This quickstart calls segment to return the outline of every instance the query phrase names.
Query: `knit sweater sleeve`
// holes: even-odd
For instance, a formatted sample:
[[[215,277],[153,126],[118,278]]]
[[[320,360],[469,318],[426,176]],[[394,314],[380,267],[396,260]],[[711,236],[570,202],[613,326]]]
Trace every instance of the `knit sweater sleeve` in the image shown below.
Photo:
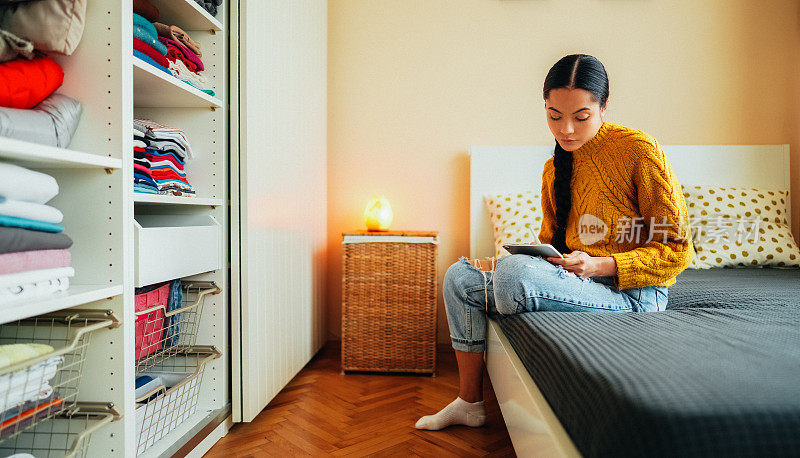
[[[551,157],[545,164],[542,178],[541,201],[542,218],[541,227],[538,235],[540,243],[547,244],[551,243],[552,238],[554,234],[556,225],[555,212],[555,205],[553,195],[553,183],[554,175],[553,160]]]
[[[692,242],[686,230],[687,210],[681,187],[670,164],[661,148],[655,140],[642,140],[638,142],[636,163],[633,169],[633,176],[636,189],[639,211],[642,218],[638,223],[644,226],[641,232],[643,245],[630,251],[611,254],[615,260],[618,272],[615,278],[616,288],[623,289],[648,286],[670,281],[687,267],[691,262],[693,254]]]

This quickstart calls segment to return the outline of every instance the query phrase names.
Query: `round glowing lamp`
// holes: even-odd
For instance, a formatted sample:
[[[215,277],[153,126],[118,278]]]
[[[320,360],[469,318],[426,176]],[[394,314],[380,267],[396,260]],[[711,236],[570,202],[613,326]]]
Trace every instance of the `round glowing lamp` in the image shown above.
[[[367,203],[364,213],[365,222],[366,226],[369,231],[386,231],[388,230],[393,218],[392,211],[388,199],[382,196],[373,196]]]

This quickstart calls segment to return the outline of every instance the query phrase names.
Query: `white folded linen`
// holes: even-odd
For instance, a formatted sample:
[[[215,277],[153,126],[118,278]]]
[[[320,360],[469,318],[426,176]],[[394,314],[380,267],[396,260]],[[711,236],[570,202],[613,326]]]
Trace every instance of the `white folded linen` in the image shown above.
[[[0,408],[4,411],[17,407],[19,405],[29,401],[35,401],[49,397],[53,392],[52,386],[46,382],[38,380],[29,382],[23,389],[22,387],[5,392],[0,397]]]
[[[74,268],[70,267],[61,267],[63,268],[42,269],[3,275],[0,275],[0,288],[7,287],[12,287],[19,285],[60,278],[69,277],[73,277],[75,274]]]
[[[174,61],[169,61],[169,68],[176,77],[181,80],[189,83],[198,89],[205,90],[211,89],[210,82],[205,76],[191,71],[181,60],[177,59]]]
[[[0,412],[4,411],[17,405],[28,401],[42,399],[52,395],[53,390],[49,383],[55,376],[59,366],[64,362],[63,357],[57,356],[23,370],[0,376]]]
[[[63,213],[59,210],[49,205],[15,200],[11,200],[6,198],[0,197],[0,215],[13,216],[13,217],[24,218],[57,224],[62,222],[63,218]]]
[[[59,189],[58,184],[53,177],[40,172],[32,171],[16,165],[0,162],[0,195],[10,200],[17,200],[45,204],[59,193]]]
[[[59,292],[68,290],[70,283],[69,278],[75,274],[73,267],[63,267],[65,268],[45,269],[4,275],[0,275],[0,309],[23,300],[39,298]]]
[[[0,311],[5,306],[13,305],[19,301],[23,301],[38,298],[40,298],[60,292],[69,290],[70,282],[68,277],[57,278],[19,285],[14,287],[0,288]]]
[[[22,300],[27,300],[39,298],[60,292],[65,291],[69,289],[69,278],[64,277],[62,278],[55,278],[51,280],[46,280],[33,283],[27,283],[16,287],[0,288],[0,311],[5,306],[12,305],[16,302]]]

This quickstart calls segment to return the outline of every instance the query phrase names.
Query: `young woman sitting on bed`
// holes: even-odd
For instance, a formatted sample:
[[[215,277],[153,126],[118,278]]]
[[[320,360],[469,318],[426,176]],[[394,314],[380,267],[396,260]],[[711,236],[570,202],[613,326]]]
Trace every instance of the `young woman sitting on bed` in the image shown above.
[[[668,299],[668,287],[691,262],[693,249],[686,225],[687,211],[680,185],[660,146],[653,137],[641,131],[603,121],[609,94],[608,76],[601,62],[589,55],[577,54],[564,57],[551,68],[545,79],[543,92],[548,125],[556,140],[554,154],[544,165],[541,194],[543,217],[539,238],[541,243],[551,243],[565,258],[541,258],[519,254],[500,257],[490,272],[474,265],[465,256],[450,266],[444,278],[443,293],[452,343],[457,358],[460,380],[458,397],[436,414],[423,417],[416,422],[416,428],[436,430],[455,424],[481,426],[485,420],[482,386],[487,313],[512,314],[541,311],[606,313],[613,312],[644,312],[664,310]]]

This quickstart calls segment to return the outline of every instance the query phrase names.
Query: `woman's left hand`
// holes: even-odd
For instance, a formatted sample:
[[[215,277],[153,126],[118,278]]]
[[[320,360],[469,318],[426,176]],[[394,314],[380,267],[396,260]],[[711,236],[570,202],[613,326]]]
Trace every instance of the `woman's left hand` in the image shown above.
[[[556,257],[549,257],[545,259],[554,264],[562,266],[566,270],[584,278],[596,276],[605,276],[616,275],[616,263],[612,257],[591,257],[588,253],[581,251],[574,251],[571,253],[565,254],[563,259]]]

